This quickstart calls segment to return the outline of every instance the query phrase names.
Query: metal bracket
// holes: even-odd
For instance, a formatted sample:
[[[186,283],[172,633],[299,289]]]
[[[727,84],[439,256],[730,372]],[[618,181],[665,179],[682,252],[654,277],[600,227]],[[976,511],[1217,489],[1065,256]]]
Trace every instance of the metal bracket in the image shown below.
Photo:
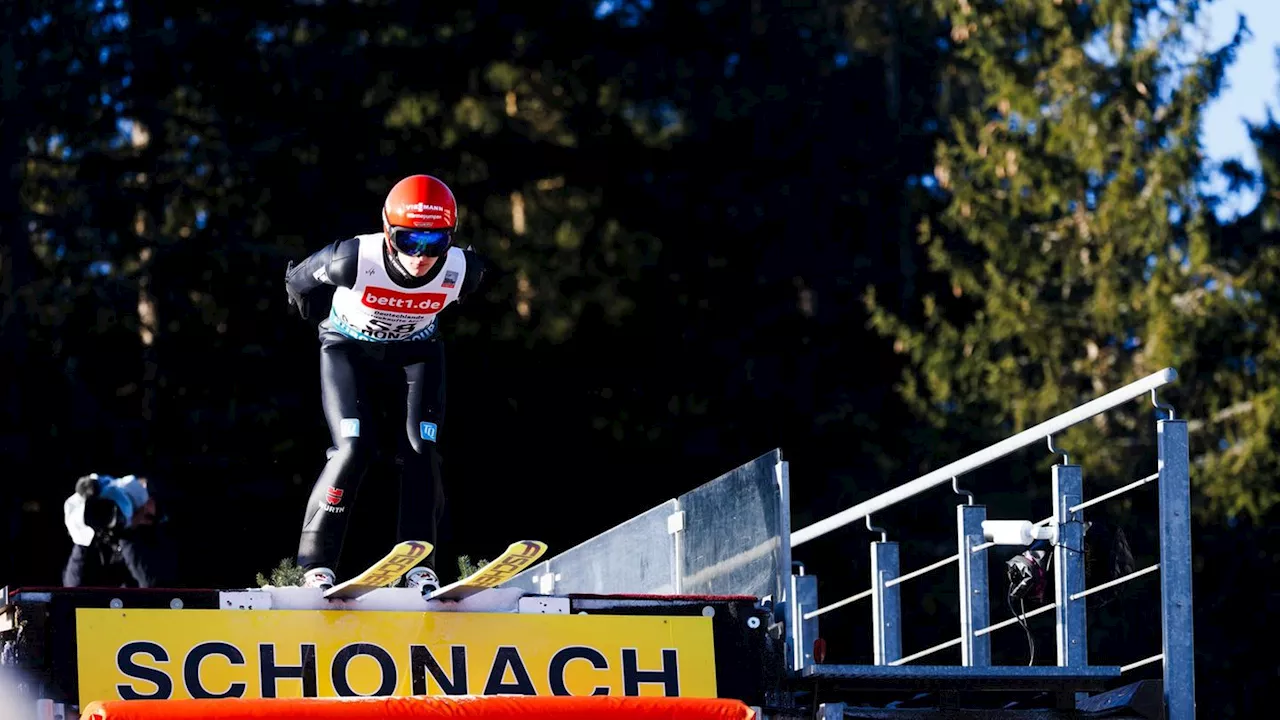
[[[568,597],[538,597],[526,596],[518,599],[518,612],[522,614],[557,614],[566,615],[570,614],[570,602]]]
[[[669,534],[675,534],[685,529],[685,511],[680,510],[668,516],[667,521],[667,530]]]
[[[1052,434],[1047,436],[1048,447],[1050,451],[1055,454],[1061,454],[1063,458],[1063,465],[1071,465],[1069,455],[1063,450],[1055,447]]]
[[[219,605],[220,609],[241,610],[267,610],[272,609],[273,605],[271,594],[261,591],[247,590],[245,591],[224,591],[219,593]]]
[[[1167,403],[1160,402],[1157,398],[1157,389],[1151,389],[1151,402],[1154,408],[1166,410],[1167,415],[1166,420],[1171,420],[1175,419],[1175,413],[1173,407]]]
[[[887,531],[883,528],[872,525],[871,515],[867,515],[865,518],[865,523],[868,530],[872,532],[879,532],[881,535],[881,542],[887,542]]]

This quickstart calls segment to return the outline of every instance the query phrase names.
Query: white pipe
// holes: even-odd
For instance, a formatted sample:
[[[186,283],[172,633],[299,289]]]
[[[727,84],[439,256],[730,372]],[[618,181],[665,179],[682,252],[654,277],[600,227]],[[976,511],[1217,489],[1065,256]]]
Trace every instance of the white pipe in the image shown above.
[[[1085,420],[1150,392],[1175,380],[1178,375],[1174,369],[1167,368],[1097,398],[961,459],[840,512],[793,532],[791,536],[791,546],[795,547],[845,525],[856,521],[997,460]]]

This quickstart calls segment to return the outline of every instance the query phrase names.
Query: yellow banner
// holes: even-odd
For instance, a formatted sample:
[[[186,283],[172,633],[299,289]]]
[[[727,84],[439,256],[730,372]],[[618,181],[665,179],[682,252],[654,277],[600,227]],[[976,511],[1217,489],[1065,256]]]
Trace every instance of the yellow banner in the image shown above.
[[[710,618],[688,617],[372,611],[101,609],[77,609],[77,637],[80,701],[151,698],[266,697],[320,697],[386,695],[532,694],[716,697],[715,662]]]

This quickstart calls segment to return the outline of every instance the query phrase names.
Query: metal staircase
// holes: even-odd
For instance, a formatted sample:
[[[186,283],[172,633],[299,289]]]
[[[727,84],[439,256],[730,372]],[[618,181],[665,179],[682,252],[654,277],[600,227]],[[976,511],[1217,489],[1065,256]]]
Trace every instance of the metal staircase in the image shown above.
[[[1190,720],[1195,717],[1191,577],[1190,478],[1186,420],[1175,419],[1172,407],[1158,402],[1157,391],[1177,378],[1169,367],[794,532],[790,528],[790,474],[777,449],[678,497],[674,498],[532,568],[511,582],[536,593],[748,594],[772,606],[776,634],[785,647],[787,691],[777,694],[778,707],[760,707],[763,718],[996,718],[1121,717]],[[1054,436],[1093,417],[1147,396],[1162,417],[1155,420],[1158,471],[1117,489],[1090,497],[1083,470],[1054,445]],[[1089,508],[1154,483],[1158,497],[1159,563],[1087,588],[1083,547]],[[1161,651],[1121,666],[1093,666],[1088,661],[1086,597],[1158,571],[1160,582]],[[975,471],[1042,442],[1063,460],[1051,468],[1053,513],[1039,520],[994,518],[959,482]],[[874,515],[946,485],[964,499],[955,508],[955,554],[903,573],[898,544],[872,522]],[[792,558],[804,545],[861,521],[880,538],[869,543],[871,579],[868,588],[825,605],[819,603],[818,577]],[[910,654],[903,648],[902,584],[953,564],[957,566],[960,623],[956,637]],[[995,548],[1014,553],[1040,545],[1043,559],[1017,566],[1032,575],[1044,569],[1045,603],[1029,612],[996,623],[991,622],[990,552]],[[872,624],[872,664],[824,664],[820,616],[869,600]],[[991,634],[1052,611],[1056,626],[1055,665],[994,665]],[[1154,663],[1162,663],[1162,681],[1140,679],[1122,685],[1126,672]],[[917,661],[954,646],[959,648],[959,665],[924,664]]]
[[[871,531],[873,515],[945,484],[968,499],[956,507],[956,554],[905,574],[900,570],[898,545],[881,530],[881,539],[870,543],[872,578],[868,589],[824,606],[818,604],[816,575],[803,573],[791,575],[791,598],[787,604],[790,668],[800,676],[846,692],[891,690],[987,691],[1036,690],[1055,694],[1057,708],[1068,718],[1107,709],[1108,699],[1090,697],[1126,672],[1151,663],[1163,663],[1162,715],[1170,720],[1190,720],[1195,717],[1192,615],[1189,453],[1186,421],[1175,419],[1172,407],[1157,401],[1157,389],[1177,379],[1174,369],[1164,369],[791,534],[791,550],[862,519]],[[987,508],[957,484],[964,475],[1042,441],[1056,454],[1053,437],[1071,426],[1146,395],[1166,416],[1156,422],[1158,454],[1156,473],[1087,500],[1082,467],[1064,460],[1052,468],[1053,515],[1037,520],[1008,521],[988,519]],[[991,633],[1021,622],[1018,617],[991,624],[987,553],[995,546],[1028,546],[1036,537],[1047,539],[1053,600],[1021,616],[1021,620],[1053,611],[1056,625],[1056,666],[993,666],[991,658]],[[1160,562],[1092,588],[1085,588],[1084,542],[1086,509],[1152,483],[1158,487]],[[1089,665],[1085,597],[1154,572],[1160,572],[1162,651],[1120,667]],[[958,565],[960,616],[959,636],[904,656],[900,594],[901,584],[954,563]],[[813,643],[819,638],[818,617],[862,600],[870,600],[874,642],[874,665],[826,665],[815,662]],[[957,644],[962,652],[960,666],[908,664]],[[879,717],[837,701],[820,706],[820,717]],[[1115,696],[1132,696],[1134,688],[1122,688]]]

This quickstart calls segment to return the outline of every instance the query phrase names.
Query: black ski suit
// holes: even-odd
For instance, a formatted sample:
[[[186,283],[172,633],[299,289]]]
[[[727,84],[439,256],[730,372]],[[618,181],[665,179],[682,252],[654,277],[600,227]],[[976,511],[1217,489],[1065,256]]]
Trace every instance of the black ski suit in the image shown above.
[[[439,287],[447,256],[439,258],[427,275],[419,279],[408,274],[383,243],[380,255],[370,248],[373,236],[360,236],[331,243],[286,271],[286,283],[290,299],[305,320],[320,311],[327,314],[318,324],[322,407],[332,440],[328,459],[313,488],[305,509],[297,560],[304,571],[323,566],[335,571],[346,535],[350,503],[375,453],[375,434],[392,431],[376,426],[378,415],[388,407],[371,407],[371,399],[398,398],[402,409],[389,414],[402,417],[399,484],[397,540],[424,540],[436,545],[445,502],[438,438],[445,411],[445,357],[434,323],[411,339],[385,339],[394,328],[375,319],[358,328],[334,307],[338,300],[325,294],[340,288],[370,288],[362,282],[375,277],[383,284],[375,290],[392,295],[433,283]],[[467,264],[461,281],[444,287],[454,288],[459,303],[477,292],[488,265],[475,251],[461,250]],[[437,554],[434,550],[422,564],[434,568]],[[362,427],[375,427],[374,433],[362,433]]]

